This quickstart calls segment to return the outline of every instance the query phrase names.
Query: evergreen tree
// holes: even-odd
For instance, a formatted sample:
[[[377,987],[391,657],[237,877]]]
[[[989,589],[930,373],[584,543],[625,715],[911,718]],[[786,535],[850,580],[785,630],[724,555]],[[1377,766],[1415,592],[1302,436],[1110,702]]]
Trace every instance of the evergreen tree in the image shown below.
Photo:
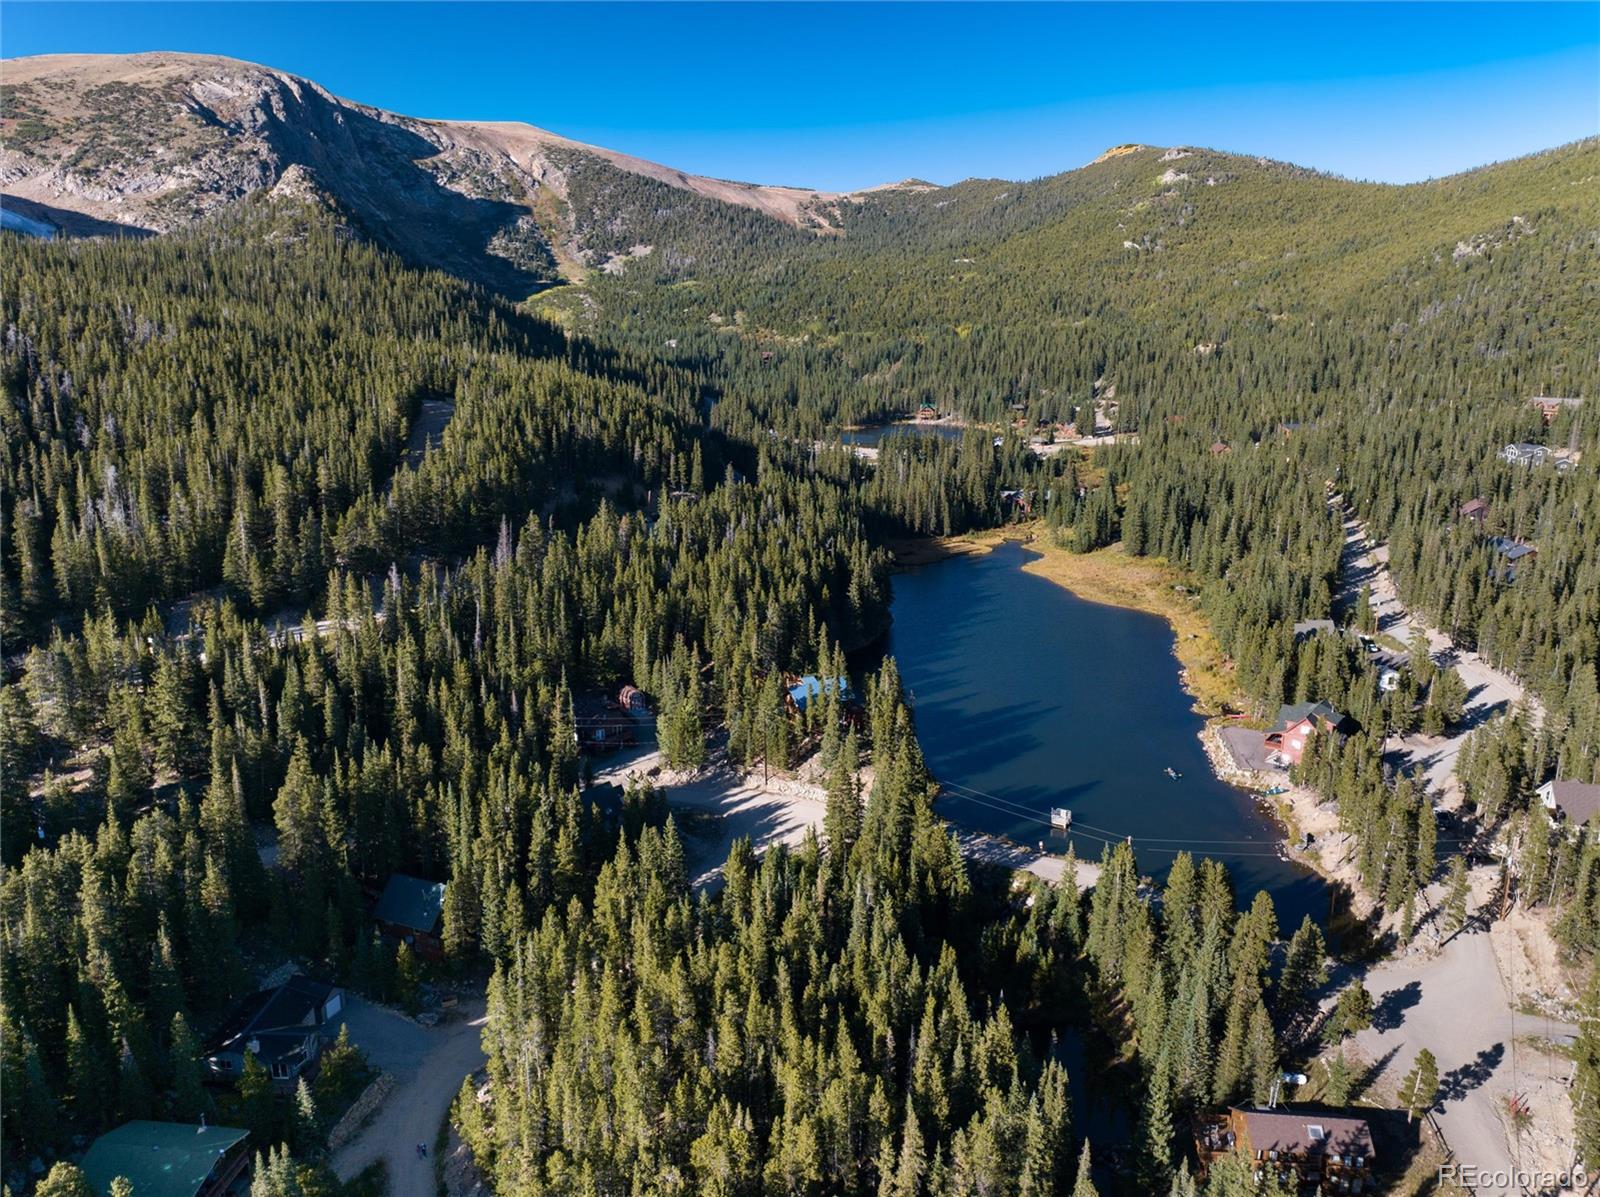
[[[1425,1048],[1419,1050],[1412,1068],[1401,1082],[1399,1093],[1400,1100],[1408,1115],[1408,1121],[1414,1121],[1432,1107],[1438,1095],[1439,1077],[1437,1062],[1430,1051]]]
[[[93,1190],[80,1168],[74,1164],[64,1161],[54,1164],[35,1189],[36,1197],[95,1197]]]

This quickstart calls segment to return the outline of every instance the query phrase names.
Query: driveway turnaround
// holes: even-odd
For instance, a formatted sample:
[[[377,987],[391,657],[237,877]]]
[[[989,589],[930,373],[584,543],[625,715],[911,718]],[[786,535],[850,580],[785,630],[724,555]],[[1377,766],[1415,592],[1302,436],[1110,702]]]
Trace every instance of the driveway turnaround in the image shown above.
[[[482,1067],[487,1059],[480,1042],[485,1018],[482,998],[462,1002],[464,1017],[427,1029],[397,1014],[348,994],[345,1019],[352,1041],[366,1052],[371,1065],[395,1076],[396,1085],[371,1122],[353,1140],[333,1155],[333,1168],[341,1181],[348,1181],[379,1159],[387,1164],[390,1197],[436,1197],[433,1151],[439,1128],[464,1078]],[[418,1157],[417,1144],[427,1145],[428,1158]]]

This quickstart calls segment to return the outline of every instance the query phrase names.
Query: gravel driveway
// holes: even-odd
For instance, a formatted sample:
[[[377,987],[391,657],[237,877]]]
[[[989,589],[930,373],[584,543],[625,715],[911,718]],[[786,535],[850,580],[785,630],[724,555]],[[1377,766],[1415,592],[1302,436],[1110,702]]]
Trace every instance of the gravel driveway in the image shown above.
[[[389,1197],[435,1197],[436,1187],[432,1154],[439,1128],[464,1078],[481,1067],[486,1059],[480,1040],[485,1019],[482,998],[462,1003],[463,1014],[436,1028],[426,1028],[351,994],[346,995],[345,1019],[352,1041],[365,1051],[372,1065],[394,1075],[397,1084],[375,1117],[357,1137],[333,1155],[332,1165],[340,1179],[347,1181],[377,1160],[385,1160],[388,1169]],[[420,1142],[428,1147],[429,1159],[419,1159],[415,1149]]]
[[[1439,1064],[1441,1097],[1435,1111],[1443,1134],[1461,1162],[1491,1173],[1534,1164],[1532,1147],[1511,1141],[1501,1114],[1506,1099],[1548,1078],[1551,1068],[1547,1057],[1530,1049],[1527,1040],[1575,1031],[1569,1024],[1517,1014],[1508,1002],[1488,934],[1480,931],[1456,936],[1437,956],[1418,954],[1385,963],[1371,970],[1363,980],[1377,1007],[1373,1026],[1353,1039],[1363,1056],[1379,1065],[1380,1088],[1395,1091],[1423,1047],[1433,1052]],[[1480,1184],[1475,1191],[1482,1197],[1496,1197],[1521,1190]]]

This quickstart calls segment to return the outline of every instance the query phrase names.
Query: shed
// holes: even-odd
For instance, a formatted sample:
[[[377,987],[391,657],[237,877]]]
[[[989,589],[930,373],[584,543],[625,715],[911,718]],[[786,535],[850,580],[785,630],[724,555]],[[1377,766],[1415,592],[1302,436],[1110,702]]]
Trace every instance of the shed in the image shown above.
[[[95,1140],[83,1160],[82,1169],[89,1183],[100,1197],[106,1197],[116,1176],[127,1177],[137,1197],[210,1197],[226,1190],[248,1164],[247,1130],[237,1128],[139,1120],[126,1123]]]
[[[427,881],[402,874],[392,874],[377,904],[374,917],[385,934],[409,944],[421,955],[436,958],[442,955],[442,944],[439,933],[446,887],[444,883]]]

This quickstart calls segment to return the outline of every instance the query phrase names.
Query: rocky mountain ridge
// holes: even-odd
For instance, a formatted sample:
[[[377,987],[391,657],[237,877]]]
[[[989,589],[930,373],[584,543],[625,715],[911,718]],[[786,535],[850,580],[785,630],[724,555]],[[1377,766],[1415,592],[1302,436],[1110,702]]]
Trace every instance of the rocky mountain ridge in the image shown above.
[[[310,189],[336,204],[357,229],[421,264],[441,268],[515,293],[581,274],[633,249],[622,194],[657,218],[664,207],[692,220],[707,203],[801,229],[828,231],[836,195],[799,188],[762,186],[697,176],[518,123],[427,120],[405,116],[340,98],[314,82],[277,70],[231,59],[174,53],[65,55],[7,60],[3,68],[4,105],[0,112],[0,189],[9,212],[70,234],[151,234],[182,227],[259,191]],[[574,178],[613,194],[609,210],[598,214],[574,202]]]

